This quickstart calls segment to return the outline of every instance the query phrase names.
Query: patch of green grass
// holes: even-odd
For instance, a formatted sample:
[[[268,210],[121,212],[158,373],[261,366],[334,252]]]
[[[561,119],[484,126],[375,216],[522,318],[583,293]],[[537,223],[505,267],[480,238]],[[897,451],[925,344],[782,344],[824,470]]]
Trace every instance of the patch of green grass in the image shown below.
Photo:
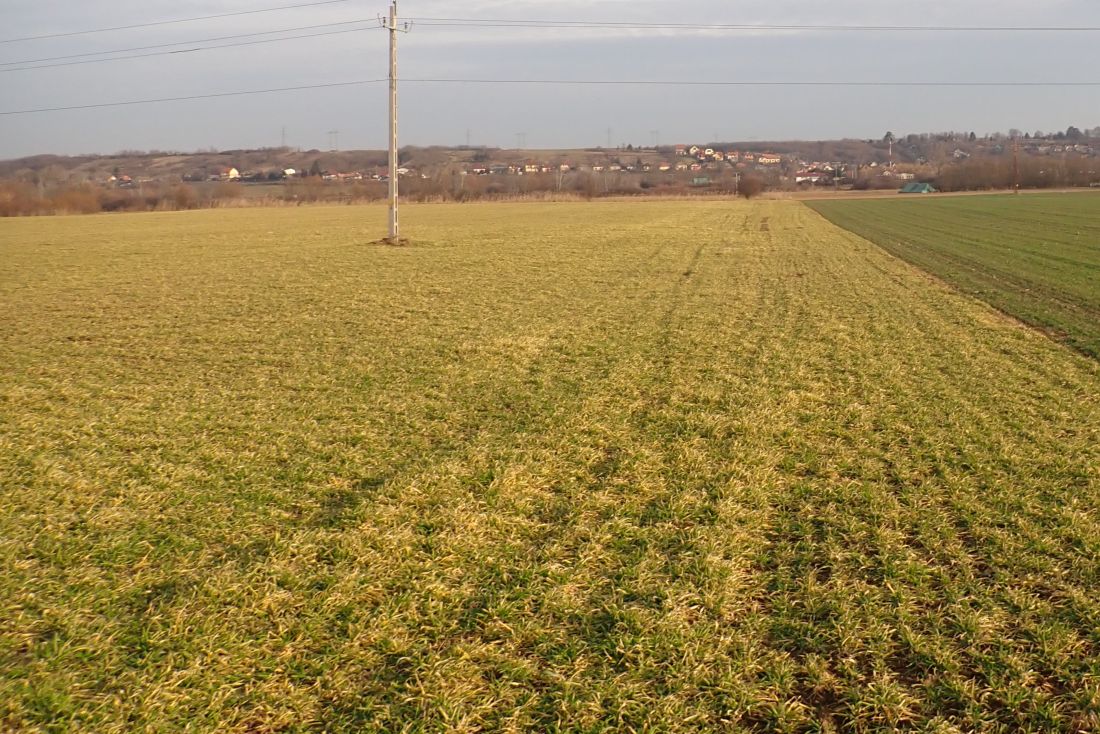
[[[703,731],[1086,731],[1100,728],[1100,367],[940,284],[795,203],[650,202],[408,207],[405,222],[415,247],[373,247],[383,210],[349,207],[0,221],[0,730],[26,732]]]
[[[962,197],[898,200],[822,201],[809,204],[834,223],[864,237],[963,290],[1093,356],[1100,357],[1100,196],[1091,193],[1042,195]]]

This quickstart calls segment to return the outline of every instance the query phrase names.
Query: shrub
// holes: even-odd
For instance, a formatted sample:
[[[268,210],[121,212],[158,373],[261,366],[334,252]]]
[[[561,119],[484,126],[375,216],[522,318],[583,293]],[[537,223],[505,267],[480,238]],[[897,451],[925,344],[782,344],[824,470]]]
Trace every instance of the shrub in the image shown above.
[[[194,189],[190,186],[186,184],[181,184],[176,187],[172,193],[171,198],[175,208],[180,210],[197,208],[198,203],[198,197]]]
[[[765,182],[761,179],[755,176],[746,176],[741,179],[738,190],[740,195],[746,199],[751,199],[763,193],[766,188]]]
[[[73,214],[82,214],[97,213],[101,211],[99,192],[90,186],[83,185],[76,187],[63,189],[56,191],[51,195],[50,200],[52,210],[58,213]]]

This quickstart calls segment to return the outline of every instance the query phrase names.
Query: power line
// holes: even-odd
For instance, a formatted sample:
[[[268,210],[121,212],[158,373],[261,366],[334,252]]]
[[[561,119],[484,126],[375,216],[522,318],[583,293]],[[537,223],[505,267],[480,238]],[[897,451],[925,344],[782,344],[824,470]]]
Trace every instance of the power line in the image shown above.
[[[790,31],[794,30],[841,31],[924,31],[928,32],[961,31],[997,32],[1008,31],[1035,32],[1100,31],[1100,27],[1061,27],[1047,26],[1025,27],[991,26],[880,26],[717,24],[605,22],[591,21],[522,21],[443,18],[418,18],[413,20],[426,26],[456,28],[467,27],[589,29],[724,30],[736,31],[757,30]],[[16,68],[0,68],[0,73],[71,66],[243,46],[331,35],[367,29],[310,34],[206,47],[122,56],[118,54],[260,36],[289,33],[298,31],[377,22],[375,18],[294,27],[278,30],[229,35],[186,41],[6,62],[0,62],[0,67],[20,67]],[[350,1],[346,0],[327,0],[322,2],[180,20],[54,35],[5,40],[0,43],[141,27],[257,13]],[[95,59],[87,57],[111,57]]]
[[[95,59],[86,59],[48,64],[0,69],[0,73],[15,72],[90,64],[177,54],[185,54],[220,49],[251,46],[285,41],[352,33],[371,29],[369,28],[355,28],[289,36],[272,39],[264,39],[184,49],[180,49]]]
[[[88,57],[109,56],[120,54],[229,40],[282,34],[300,31],[377,22],[377,19],[366,18],[322,24],[299,26],[276,30],[229,35],[109,50],[14,61],[0,62],[0,67],[12,67],[33,64],[39,65],[15,69],[0,69],[0,73],[7,71],[19,71],[94,63],[124,59],[143,58],[162,54],[146,54],[99,59],[88,59]],[[563,25],[546,21],[518,21],[504,25],[497,25],[491,27],[572,28],[622,28],[743,29],[749,26],[730,26],[682,24],[661,24],[591,23],[565,21]],[[481,22],[470,21],[458,24],[426,23],[438,27],[490,27]],[[952,29],[927,27],[921,30],[1009,30],[1006,28],[956,28]],[[327,35],[321,33],[255,42],[264,43]],[[1029,29],[1017,28],[1013,30],[1100,30],[1083,28],[1037,28]],[[795,26],[751,26],[755,29],[791,29]],[[209,47],[213,49],[250,45],[246,43]],[[846,30],[880,30],[875,27],[850,27]],[[167,52],[165,54],[207,50],[202,48]],[[796,26],[800,29],[821,29],[827,26]],[[73,59],[79,59],[70,63],[47,64],[46,62],[63,62]],[[895,26],[893,30],[904,30]]]
[[[354,20],[289,28],[278,30],[238,34],[186,41],[101,51],[5,62],[0,62],[0,67],[19,67],[15,68],[0,68],[0,73],[62,67],[194,52],[255,45],[356,32],[372,28],[358,28],[220,45],[122,56],[113,56],[117,54],[189,45],[210,43],[218,41],[288,33],[297,31],[377,22],[375,18]],[[531,25],[496,27],[567,27],[571,28],[612,27],[618,28],[635,27],[657,28],[674,26],[645,25],[641,26],[589,24],[581,25],[563,26]],[[923,27],[918,30],[1010,30],[990,28],[939,28]],[[1012,30],[1100,30],[1083,28],[1075,29],[1036,28],[1032,29],[1016,28]],[[877,30],[873,27],[850,27],[846,30]],[[803,30],[813,28],[822,29],[826,26],[796,26]],[[772,29],[791,29],[795,26],[768,26]],[[705,26],[689,26],[682,24],[675,28],[702,28]],[[731,26],[706,26],[710,28],[734,28]],[[95,56],[104,56],[110,58],[86,58]],[[468,27],[486,27],[471,24]],[[764,26],[752,26],[758,30]],[[893,26],[892,30],[904,30]],[[43,63],[55,61],[60,63]]]
[[[168,25],[224,18],[259,14],[294,9],[346,3],[352,0],[317,0],[319,1],[258,9],[179,19],[159,21],[121,26],[37,35],[4,39],[0,39],[0,44],[30,41],[84,35]]]
[[[1100,30],[1100,28],[1064,28],[1042,27],[1030,28],[984,27],[886,27],[864,26],[792,26],[669,24],[649,24],[558,21],[457,21],[461,19],[419,19],[427,25],[438,27],[510,27],[537,28],[594,28],[715,30],[719,29],[738,30],[789,30],[794,29],[809,30],[836,29],[855,30],[942,30],[1002,31],[1008,30],[1029,31],[1077,31]],[[109,50],[4,62],[0,62],[0,67],[11,67],[32,64],[43,64],[25,69],[8,69],[12,72],[38,68],[48,68],[116,60],[112,58],[68,63],[46,64],[46,62],[64,61],[166,48],[296,32],[300,31],[377,22],[377,19],[366,18],[322,24],[299,26],[276,30],[238,34]],[[124,56],[119,59],[142,58],[158,54],[143,54],[138,56]],[[455,23],[426,22],[434,20],[455,20]],[[289,39],[274,39],[270,42],[314,36],[293,36]],[[228,44],[211,48],[226,48],[242,44]],[[187,49],[189,51],[206,49]]]
[[[950,26],[806,24],[731,24],[709,23],[660,23],[601,21],[527,20],[463,18],[415,17],[408,21],[436,27],[587,29],[662,30],[714,31],[841,31],[864,32],[1075,32],[1099,32],[1100,26]],[[303,3],[244,11],[103,28],[2,39],[0,44],[76,36],[258,14],[287,10],[345,3],[352,0],[321,0],[317,2]],[[25,62],[7,62],[7,65]]]
[[[962,26],[940,25],[933,26],[905,25],[783,24],[660,23],[597,21],[523,20],[493,19],[417,17],[408,19],[420,25],[439,27],[467,27],[587,29],[724,31],[824,31],[847,32],[978,32],[983,33],[1006,32],[1100,32],[1100,26]]]
[[[1100,81],[1092,82],[959,81],[955,82],[921,81],[702,81],[648,80],[566,80],[544,79],[402,78],[402,83],[534,85],[595,86],[762,87],[941,87],[945,88],[974,87],[1100,87]],[[389,79],[373,79],[254,90],[135,100],[19,110],[0,111],[0,116],[7,116],[128,106],[307,90],[377,84]]]
[[[21,110],[5,111],[0,111],[0,116],[6,116],[53,112],[81,110],[173,102],[209,99],[318,89],[367,85],[388,81],[384,79],[374,79],[285,87],[183,96],[124,101]]]
[[[197,44],[211,43],[221,41],[310,30],[358,24],[370,22],[376,22],[375,19],[358,19],[331,23],[293,27],[276,30],[249,33],[237,34],[185,41],[156,44],[103,51],[81,53],[16,61],[0,62],[0,66],[17,66],[97,56],[103,56],[179,46]]]
[[[1100,81],[1077,82],[1057,81],[1053,82],[997,81],[784,81],[734,81],[664,80],[578,80],[552,79],[404,78],[403,82],[420,83],[463,84],[544,85],[581,86],[606,86],[749,87],[787,86],[796,87],[1014,87],[1100,87]]]

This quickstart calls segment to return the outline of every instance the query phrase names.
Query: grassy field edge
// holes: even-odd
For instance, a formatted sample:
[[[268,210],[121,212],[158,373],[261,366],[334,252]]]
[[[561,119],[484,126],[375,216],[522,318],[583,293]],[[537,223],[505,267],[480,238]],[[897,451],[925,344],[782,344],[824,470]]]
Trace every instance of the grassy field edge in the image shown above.
[[[1100,359],[1100,196],[1087,192],[1023,197],[1003,196],[847,201],[808,201],[803,203],[831,223],[869,241],[965,295],[982,301],[1005,315],[1089,357]]]

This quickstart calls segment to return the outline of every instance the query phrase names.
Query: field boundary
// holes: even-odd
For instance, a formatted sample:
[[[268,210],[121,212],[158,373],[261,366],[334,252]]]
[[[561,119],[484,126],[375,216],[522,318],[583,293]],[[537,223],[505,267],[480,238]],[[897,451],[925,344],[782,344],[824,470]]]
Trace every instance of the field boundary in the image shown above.
[[[884,253],[892,259],[904,264],[911,271],[945,291],[987,308],[993,315],[1006,322],[1019,328],[1037,332],[1045,338],[1059,343],[1075,352],[1079,351],[1062,342],[1053,334],[1044,330],[1042,326],[1030,323],[1015,315],[998,307],[986,300],[967,292],[934,273],[892,252],[878,243],[870,239],[836,224],[812,207],[805,206],[827,224],[840,230],[849,235],[865,242]]]
[[[928,263],[905,256],[904,249],[921,246],[916,238],[908,238],[899,232],[882,232],[883,239],[888,235],[898,238],[897,247],[892,247],[870,235],[846,225],[805,200],[804,205],[830,224],[873,245],[880,250],[918,270],[947,289],[985,305],[1003,317],[1092,360],[1100,360],[1100,352],[1090,342],[1095,336],[1086,328],[1080,331],[1045,322],[1043,315],[1052,322],[1063,312],[1076,317],[1083,312],[1086,318],[1097,309],[1092,303],[1075,301],[1071,292],[1063,292],[1037,279],[1033,281],[1022,275],[1006,271],[999,274],[995,268],[984,270],[985,263],[976,257],[970,258],[954,253],[928,251]],[[1042,316],[1029,316],[1021,311],[1036,309],[1035,303],[1041,303],[1045,309]],[[969,273],[965,277],[957,274],[953,279],[949,274],[952,270]],[[944,273],[937,272],[933,267],[938,263],[944,266]],[[1002,199],[1004,195],[988,195],[988,199]],[[1019,312],[1012,309],[1012,303],[1018,303]],[[1067,191],[1038,193],[1084,193]],[[1008,301],[1007,305],[995,301]],[[959,234],[960,241],[966,236]]]

